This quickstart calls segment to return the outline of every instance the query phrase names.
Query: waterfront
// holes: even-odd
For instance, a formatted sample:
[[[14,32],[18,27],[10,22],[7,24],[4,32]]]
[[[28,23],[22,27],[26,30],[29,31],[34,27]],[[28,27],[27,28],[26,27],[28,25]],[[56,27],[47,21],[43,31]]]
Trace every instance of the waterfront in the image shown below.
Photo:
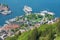
[[[32,7],[33,8],[33,12],[40,12],[41,10],[45,10],[45,9],[53,12],[56,13],[56,16],[60,17],[60,16],[59,12],[60,13],[59,9],[60,11],[59,6],[60,8],[60,4],[59,0],[55,1],[56,0],[49,0],[51,1],[47,0],[44,1],[40,0],[29,0],[31,1],[27,0],[17,0],[19,1],[15,0],[0,0],[0,3],[8,4],[8,5],[10,8],[12,12],[10,15],[5,16],[1,14],[0,15],[0,25],[6,24],[5,23],[5,21],[9,19],[13,18],[17,16],[23,15],[24,14],[23,9],[24,5],[27,5]]]

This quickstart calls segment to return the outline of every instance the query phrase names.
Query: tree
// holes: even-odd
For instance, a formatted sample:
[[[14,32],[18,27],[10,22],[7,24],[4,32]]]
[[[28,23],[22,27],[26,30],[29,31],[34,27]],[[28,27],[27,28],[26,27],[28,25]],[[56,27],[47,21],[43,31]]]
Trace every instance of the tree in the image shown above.
[[[60,36],[60,17],[59,20],[57,24],[57,35]]]
[[[38,38],[37,39],[38,35],[38,31],[36,27],[35,29],[31,31],[31,32],[28,36],[28,40],[37,40]]]

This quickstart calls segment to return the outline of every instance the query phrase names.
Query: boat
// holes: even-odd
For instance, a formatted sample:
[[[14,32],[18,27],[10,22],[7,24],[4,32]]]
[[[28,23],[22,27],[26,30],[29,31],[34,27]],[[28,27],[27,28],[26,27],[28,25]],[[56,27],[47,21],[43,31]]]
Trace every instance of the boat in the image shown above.
[[[5,11],[1,12],[1,14],[6,15],[11,13],[11,11]]]
[[[32,8],[26,5],[25,5],[23,9],[23,11],[27,14],[25,15],[29,15],[32,11]]]
[[[8,7],[8,5],[2,4],[0,4],[0,14],[6,15],[11,13],[11,12]]]

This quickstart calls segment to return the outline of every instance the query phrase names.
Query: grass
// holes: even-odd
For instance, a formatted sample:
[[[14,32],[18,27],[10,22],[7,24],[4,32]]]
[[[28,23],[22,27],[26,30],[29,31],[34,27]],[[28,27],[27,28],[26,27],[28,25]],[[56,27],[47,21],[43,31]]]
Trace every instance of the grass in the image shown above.
[[[60,40],[60,36],[58,36],[54,39],[56,40]]]

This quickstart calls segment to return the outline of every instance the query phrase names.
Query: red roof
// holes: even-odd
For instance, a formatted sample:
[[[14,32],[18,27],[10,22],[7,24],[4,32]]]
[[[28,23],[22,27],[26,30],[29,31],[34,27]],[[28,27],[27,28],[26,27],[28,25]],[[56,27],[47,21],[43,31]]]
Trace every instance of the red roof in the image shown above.
[[[19,28],[19,25],[15,24],[9,24],[4,27],[5,30],[9,30]]]

